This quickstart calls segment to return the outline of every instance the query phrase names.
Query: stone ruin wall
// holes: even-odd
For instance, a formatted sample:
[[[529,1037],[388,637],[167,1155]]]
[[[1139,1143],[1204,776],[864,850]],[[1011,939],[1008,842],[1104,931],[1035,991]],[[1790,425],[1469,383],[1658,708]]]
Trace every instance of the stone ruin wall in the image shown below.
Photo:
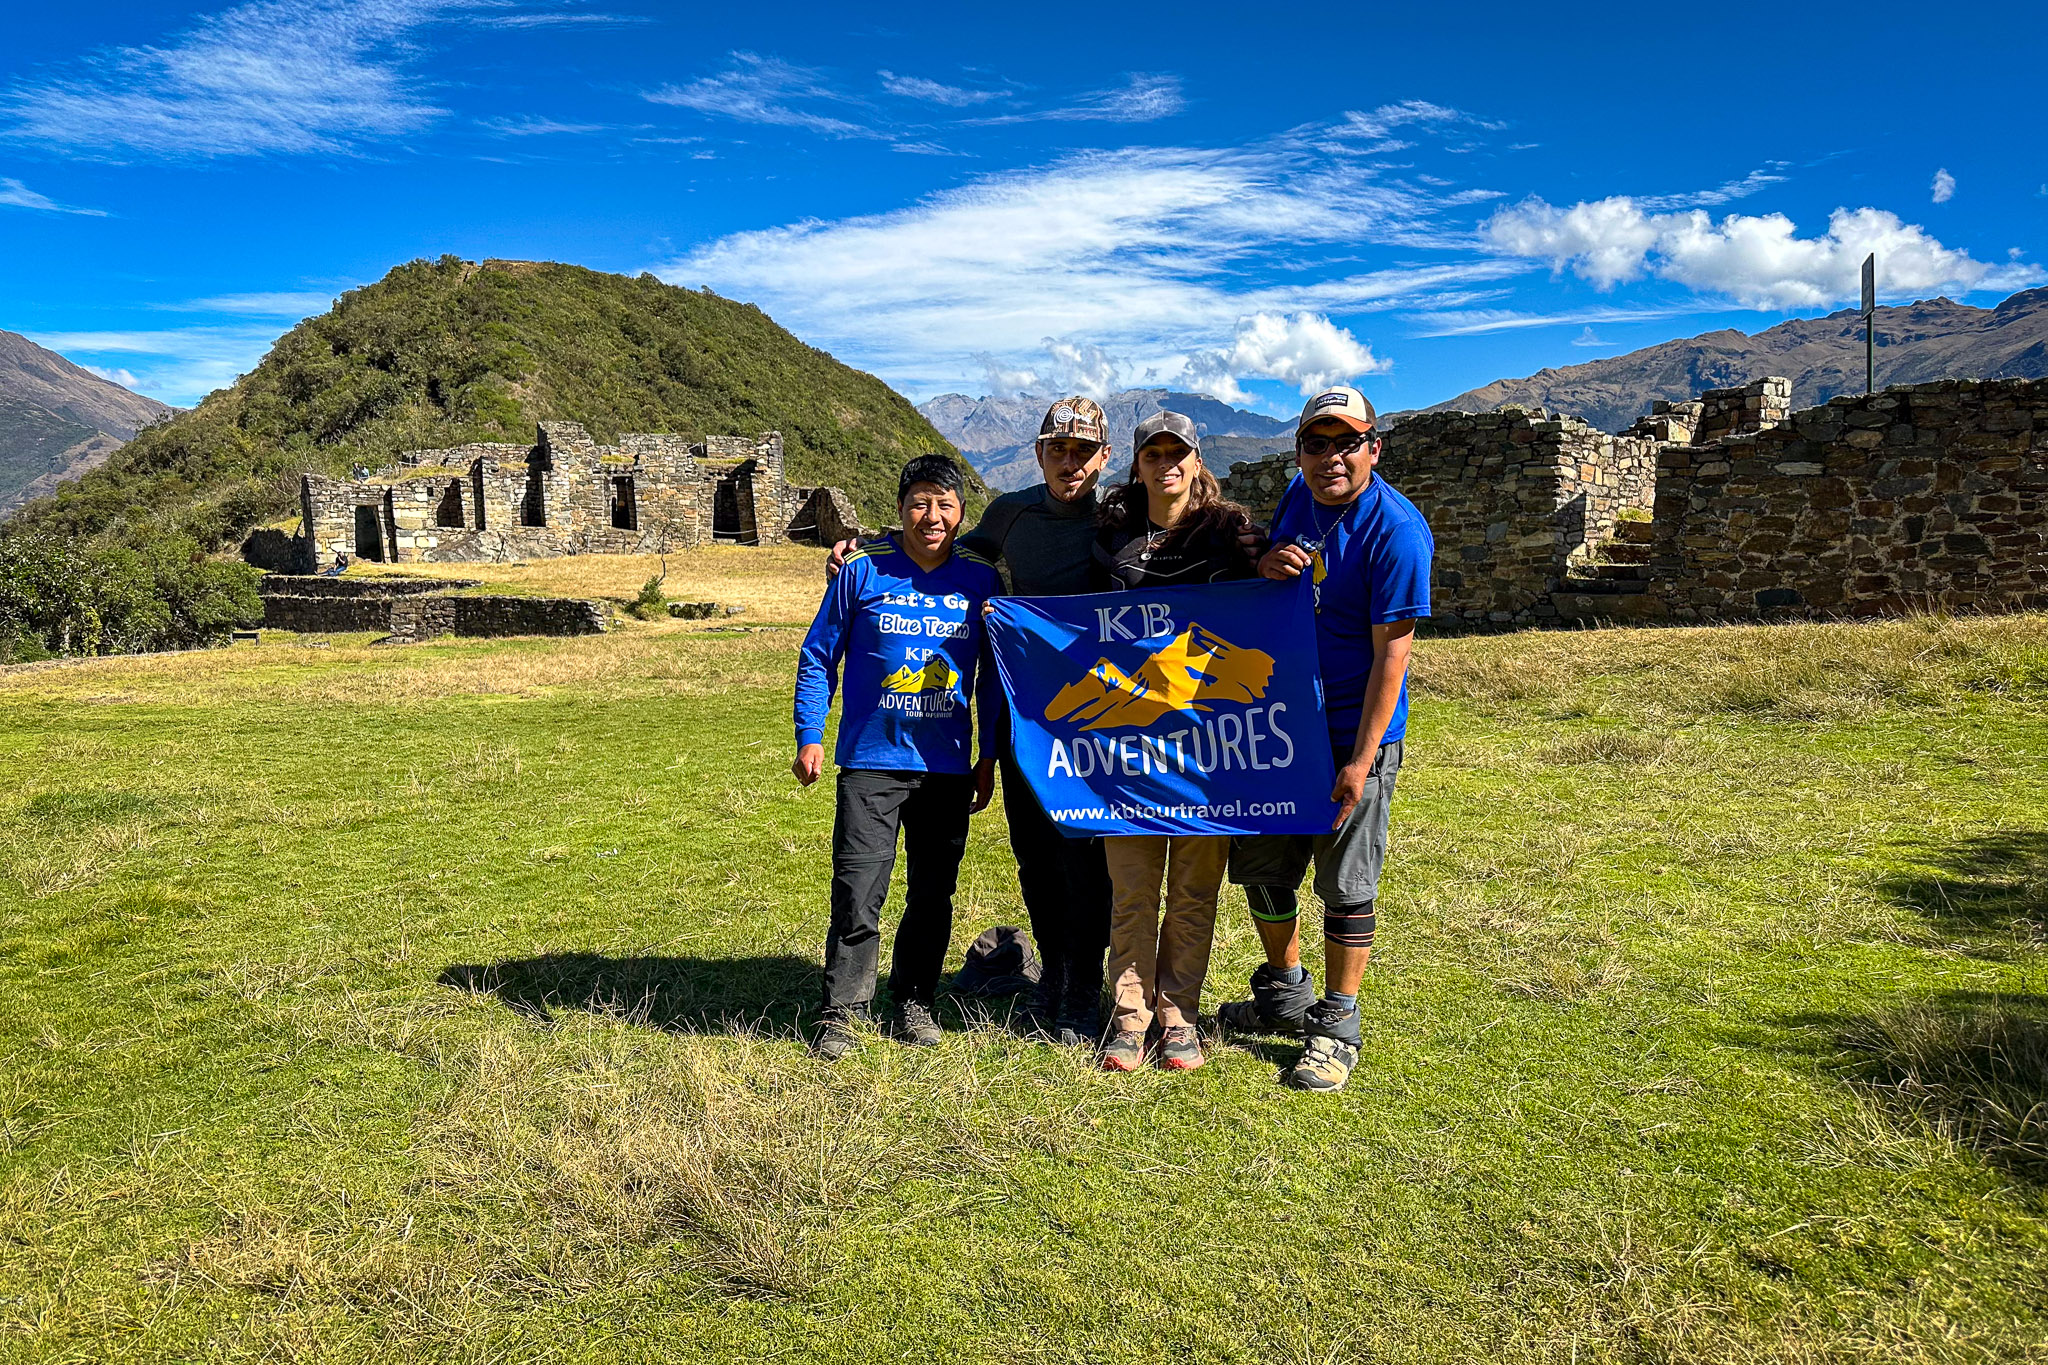
[[[1455,616],[1471,624],[1538,620],[1553,614],[1546,599],[1562,580],[1568,563],[1590,543],[1609,536],[1624,510],[1648,511],[1654,496],[1657,446],[1648,438],[1604,434],[1573,418],[1551,418],[1541,411],[1511,408],[1484,414],[1443,413],[1414,416],[1387,431],[1378,471],[1425,514],[1437,543],[1431,595],[1438,617]],[[1264,524],[1296,467],[1290,455],[1237,465],[1224,482],[1226,495],[1244,504]]]
[[[442,636],[580,635],[605,632],[610,616],[603,601],[490,594],[463,597],[458,590],[476,585],[469,580],[373,578],[343,579],[267,574],[260,589],[264,608],[263,627],[305,633],[381,632],[403,642]]]
[[[1764,616],[1872,616],[1920,610],[1991,611],[2048,607],[2048,380],[1947,381],[1838,398],[1761,431],[1703,445],[1662,447],[1647,588],[1610,612],[1617,619],[1699,621]]]
[[[541,422],[533,447],[488,443],[404,454],[394,468],[351,481],[309,474],[302,479],[302,533],[297,566],[317,570],[331,566],[341,554],[387,562],[478,562],[591,553],[661,553],[721,540],[763,546],[809,536],[804,529],[855,518],[849,501],[835,489],[791,488],[785,479],[782,437],[774,431],[757,437],[711,436],[700,442],[669,434],[628,434],[615,446],[598,446],[578,423]],[[627,493],[621,504],[625,526],[614,525],[614,497],[622,479]]]
[[[2048,381],[1949,381],[1898,388],[1791,413],[1789,381],[1773,378],[1680,403],[1661,403],[1627,432],[1612,436],[1538,410],[1418,415],[1387,431],[1379,471],[1425,513],[1437,541],[1432,595],[1438,619],[1470,626],[1612,620],[1699,622],[1758,618],[1864,616],[1920,609],[2005,610],[2048,605]],[[1225,482],[1226,493],[1267,519],[1294,468],[1291,456],[1237,465]]]

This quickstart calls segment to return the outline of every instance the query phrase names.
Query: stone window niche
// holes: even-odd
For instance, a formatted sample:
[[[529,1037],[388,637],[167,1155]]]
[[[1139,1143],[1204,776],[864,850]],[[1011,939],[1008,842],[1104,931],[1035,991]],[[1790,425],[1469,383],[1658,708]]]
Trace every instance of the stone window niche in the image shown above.
[[[627,531],[637,530],[637,512],[634,483],[632,476],[615,476],[610,479],[610,521],[613,529]]]

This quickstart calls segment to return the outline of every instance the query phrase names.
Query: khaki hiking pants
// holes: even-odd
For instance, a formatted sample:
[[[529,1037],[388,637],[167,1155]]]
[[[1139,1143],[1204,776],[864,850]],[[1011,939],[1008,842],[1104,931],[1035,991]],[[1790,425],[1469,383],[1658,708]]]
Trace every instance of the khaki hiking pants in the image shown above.
[[[1161,1027],[1195,1024],[1212,945],[1218,894],[1232,843],[1228,836],[1111,836],[1102,840],[1113,890],[1108,968],[1112,1010],[1111,1030],[1145,1033],[1156,1018]]]

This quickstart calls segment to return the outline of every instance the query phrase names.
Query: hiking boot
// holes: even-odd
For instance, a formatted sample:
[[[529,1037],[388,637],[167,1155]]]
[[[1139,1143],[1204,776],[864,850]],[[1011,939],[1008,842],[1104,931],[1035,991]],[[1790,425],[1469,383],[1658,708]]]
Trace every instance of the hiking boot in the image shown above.
[[[897,1039],[907,1045],[918,1047],[937,1047],[942,1040],[942,1033],[930,1007],[918,1001],[907,1001],[897,1004],[892,1021],[892,1032]]]
[[[835,1062],[859,1048],[860,1042],[854,1025],[865,1016],[861,1011],[835,1009],[827,1011],[821,1019],[809,1046],[812,1054],[828,1062]]]
[[[1063,993],[1057,1020],[1056,1039],[1064,1046],[1094,1047],[1103,1036],[1103,1024],[1100,1011],[1101,988],[1098,976],[1094,983],[1079,987],[1070,979],[1068,987]]]
[[[1318,1001],[1303,1020],[1308,1042],[1303,1054],[1284,1077],[1284,1082],[1291,1087],[1321,1092],[1343,1089],[1359,1060],[1361,1041],[1359,1015],[1357,1009],[1343,1010],[1324,1001]]]
[[[1060,1046],[1087,1048],[1095,1046],[1102,1036],[1102,1026],[1099,1011],[1092,1007],[1084,1012],[1069,1011],[1063,1013],[1052,1036]]]
[[[1059,981],[1048,967],[1038,983],[1034,985],[1025,1001],[1014,1017],[1018,1032],[1026,1037],[1053,1037],[1057,1034],[1060,998]]]
[[[1100,1067],[1106,1071],[1129,1073],[1139,1070],[1143,1065],[1146,1048],[1145,1034],[1127,1030],[1114,1033],[1103,1045],[1100,1054]]]
[[[1251,1000],[1221,1004],[1217,1011],[1217,1023],[1224,1032],[1295,1034],[1302,1032],[1304,1018],[1318,999],[1311,978],[1305,975],[1299,982],[1282,981],[1270,965],[1261,964],[1250,977]]]
[[[1162,1030],[1159,1053],[1159,1065],[1164,1069],[1183,1071],[1194,1070],[1205,1063],[1197,1030],[1193,1025],[1167,1026]]]

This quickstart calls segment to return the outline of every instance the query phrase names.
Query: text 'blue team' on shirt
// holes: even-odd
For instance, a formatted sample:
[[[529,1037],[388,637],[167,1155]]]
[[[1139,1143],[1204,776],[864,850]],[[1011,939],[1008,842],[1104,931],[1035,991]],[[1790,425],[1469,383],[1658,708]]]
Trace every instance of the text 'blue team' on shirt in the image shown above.
[[[1355,741],[1374,654],[1372,627],[1429,615],[1429,582],[1434,543],[1425,519],[1410,501],[1376,476],[1348,507],[1329,507],[1316,502],[1298,472],[1284,491],[1275,512],[1270,538],[1273,546],[1296,545],[1308,553],[1314,592],[1318,646],[1327,720],[1333,745],[1347,757]],[[1382,744],[1404,739],[1408,699],[1405,677]]]
[[[854,551],[829,586],[799,655],[794,713],[798,745],[820,743],[843,659],[845,676],[842,715],[834,759],[839,767],[963,774],[972,770],[969,695],[978,695],[984,717],[995,715],[1003,704],[993,668],[978,669],[985,633],[981,607],[1004,587],[993,565],[971,552],[957,549],[936,569],[925,571],[893,540]]]

